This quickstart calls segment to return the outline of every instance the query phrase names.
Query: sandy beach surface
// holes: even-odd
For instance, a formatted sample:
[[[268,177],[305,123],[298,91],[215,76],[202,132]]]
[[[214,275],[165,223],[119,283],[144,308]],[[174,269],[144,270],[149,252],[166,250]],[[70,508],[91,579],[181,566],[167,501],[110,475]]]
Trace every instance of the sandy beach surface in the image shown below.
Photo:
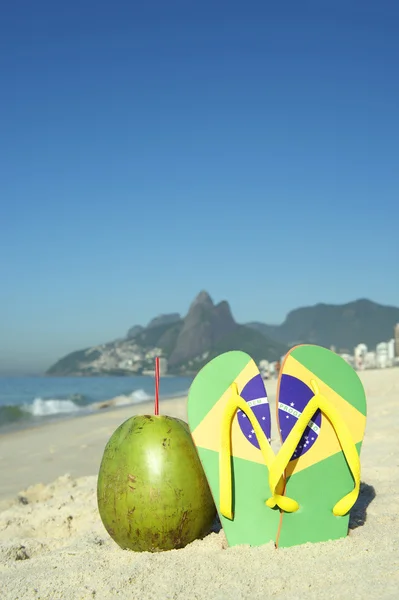
[[[181,550],[153,554],[122,551],[108,536],[99,517],[96,500],[96,477],[105,445],[117,426],[134,413],[152,413],[152,404],[100,411],[89,416],[61,421],[26,430],[0,435],[0,598],[5,600],[36,599],[66,600],[124,598],[143,600],[160,599],[203,600],[289,598],[347,599],[397,598],[399,585],[399,368],[361,373],[368,400],[368,418],[366,435],[362,451],[362,487],[360,497],[352,512],[350,534],[342,540],[275,550],[273,543],[257,548],[241,547],[227,548],[223,531],[213,533]],[[186,420],[186,399],[163,401],[160,411]],[[273,412],[276,381],[266,382]],[[279,446],[275,439],[273,443],[275,451]]]

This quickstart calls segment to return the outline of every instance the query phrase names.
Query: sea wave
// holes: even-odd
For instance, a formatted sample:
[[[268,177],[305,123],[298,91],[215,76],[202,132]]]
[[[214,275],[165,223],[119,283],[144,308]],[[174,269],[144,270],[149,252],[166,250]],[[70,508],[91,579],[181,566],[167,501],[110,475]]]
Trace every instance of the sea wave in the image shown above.
[[[32,414],[33,417],[41,417],[61,414],[72,413],[81,410],[81,407],[72,400],[68,399],[44,399],[40,398],[35,398],[32,404],[23,406],[22,409]]]
[[[6,405],[4,406],[0,406],[0,425],[6,425],[20,422],[21,421],[25,420],[30,416],[26,412],[21,406],[15,405]]]
[[[90,408],[94,410],[108,408],[113,407],[117,407],[147,402],[152,400],[153,397],[149,395],[143,390],[139,389],[127,395],[120,395],[110,399],[98,402],[92,404]]]
[[[6,425],[19,424],[37,422],[41,419],[58,416],[75,415],[81,413],[98,410],[100,408],[107,408],[124,406],[146,402],[153,398],[143,390],[139,389],[134,391],[130,394],[118,396],[101,402],[93,402],[93,400],[83,395],[75,394],[67,398],[44,398],[38,397],[34,399],[32,403],[20,405],[0,405],[0,427]]]

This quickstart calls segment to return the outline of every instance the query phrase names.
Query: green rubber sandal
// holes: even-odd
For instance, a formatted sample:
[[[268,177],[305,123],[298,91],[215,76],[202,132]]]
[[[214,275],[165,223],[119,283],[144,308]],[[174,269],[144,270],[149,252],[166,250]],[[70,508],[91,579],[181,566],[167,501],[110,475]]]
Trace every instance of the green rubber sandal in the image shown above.
[[[310,345],[301,345],[293,348],[287,355],[280,371],[277,396],[277,419],[283,444],[271,470],[271,491],[284,469],[286,481],[285,494],[297,501],[299,510],[289,513],[282,511],[281,522],[276,541],[277,547],[287,547],[305,543],[331,540],[344,537],[348,534],[349,512],[358,496],[360,484],[360,452],[366,425],[366,399],[362,384],[357,374],[348,363],[335,353],[322,347]]]
[[[268,464],[275,458],[269,444],[271,427],[270,409],[264,384],[255,362],[245,352],[233,351],[218,356],[205,365],[195,378],[190,389],[188,399],[188,419],[190,430],[211,489],[219,515],[229,546],[244,544],[258,546],[276,540],[280,519],[279,507],[269,508],[264,503],[270,496]],[[282,490],[282,479],[278,487]]]

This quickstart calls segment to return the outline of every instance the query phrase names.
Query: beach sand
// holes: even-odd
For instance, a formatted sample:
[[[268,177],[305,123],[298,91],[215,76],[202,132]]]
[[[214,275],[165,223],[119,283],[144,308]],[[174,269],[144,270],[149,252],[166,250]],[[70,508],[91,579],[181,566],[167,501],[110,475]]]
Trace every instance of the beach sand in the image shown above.
[[[96,501],[96,476],[106,442],[117,426],[134,413],[152,413],[152,404],[102,411],[86,417],[66,420],[0,436],[0,599],[66,600],[122,598],[139,599],[226,600],[281,598],[356,599],[397,597],[399,585],[399,452],[399,368],[361,373],[368,400],[368,424],[362,454],[362,484],[361,495],[351,514],[351,528],[349,536],[341,540],[277,550],[270,544],[257,548],[241,547],[227,548],[223,532],[213,533],[181,550],[153,554],[122,551],[108,536],[99,518]],[[160,412],[186,419],[186,399],[163,401]],[[266,382],[270,401],[274,403],[276,381]],[[274,450],[279,444],[273,440]]]

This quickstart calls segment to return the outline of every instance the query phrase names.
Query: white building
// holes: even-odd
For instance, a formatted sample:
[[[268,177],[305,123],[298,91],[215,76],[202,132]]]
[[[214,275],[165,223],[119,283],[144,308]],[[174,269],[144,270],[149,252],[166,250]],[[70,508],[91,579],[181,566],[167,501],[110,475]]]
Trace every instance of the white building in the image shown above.
[[[394,365],[395,361],[395,340],[393,337],[388,343],[388,364],[391,368]]]
[[[265,359],[264,359],[260,361],[259,366],[259,370],[261,375],[263,379],[268,379],[270,375],[269,372],[269,361],[268,361]]]
[[[376,364],[377,368],[386,368],[388,365],[388,343],[384,342],[382,342],[376,345]]]
[[[347,353],[341,353],[340,355],[346,362],[352,366],[354,365],[354,357]]]
[[[269,362],[269,369],[268,367],[269,373],[269,377],[275,377],[277,376],[276,371],[276,361],[271,361],[273,362]]]
[[[395,326],[394,330],[395,346],[395,351],[396,357],[399,357],[399,323]]]
[[[371,351],[366,353],[364,360],[364,368],[367,369],[375,369],[376,367],[376,353]]]
[[[360,343],[355,347],[354,352],[354,364],[355,368],[359,370],[363,370],[365,367],[365,358],[368,351],[368,349],[366,345],[362,343]]]

